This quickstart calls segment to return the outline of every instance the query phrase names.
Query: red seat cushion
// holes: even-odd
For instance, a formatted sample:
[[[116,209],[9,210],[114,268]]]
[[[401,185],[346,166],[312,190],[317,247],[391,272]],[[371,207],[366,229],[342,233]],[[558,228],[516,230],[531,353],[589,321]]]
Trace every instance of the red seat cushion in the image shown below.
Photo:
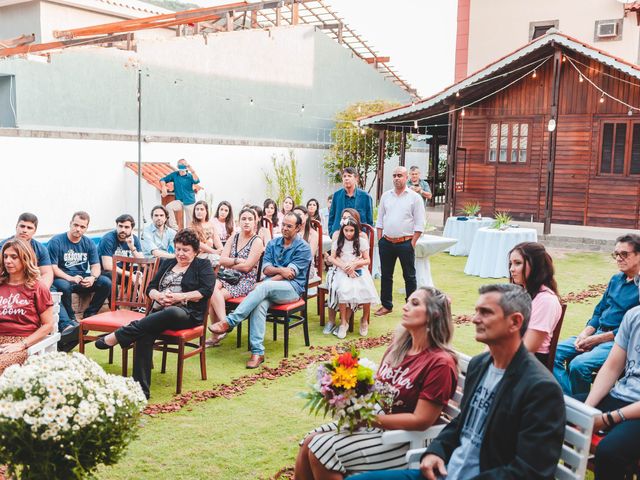
[[[164,336],[177,337],[181,337],[187,339],[191,339],[196,338],[202,336],[204,330],[202,325],[200,325],[189,329],[177,330],[166,330],[160,334]]]
[[[594,433],[592,436],[591,444],[591,448],[594,449],[597,447],[600,442],[605,437]]]
[[[298,299],[298,300],[290,303],[277,305],[272,305],[269,309],[269,311],[286,312],[294,309],[304,305],[305,303],[306,302],[302,299]]]
[[[226,302],[232,304],[239,304],[247,297],[245,296],[240,296],[242,297],[231,298],[227,299]]]
[[[104,312],[84,319],[80,321],[80,324],[84,330],[93,330],[110,332],[128,324],[135,320],[143,319],[146,314],[129,310],[117,310],[115,311]]]

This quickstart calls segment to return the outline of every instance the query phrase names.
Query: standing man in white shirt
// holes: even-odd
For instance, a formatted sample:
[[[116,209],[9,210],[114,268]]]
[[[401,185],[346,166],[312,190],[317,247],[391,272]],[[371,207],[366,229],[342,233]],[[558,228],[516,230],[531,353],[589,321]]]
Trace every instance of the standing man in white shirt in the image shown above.
[[[378,209],[378,214],[376,226],[379,243],[379,251],[381,266],[381,298],[382,306],[375,312],[376,316],[386,315],[392,311],[393,276],[396,262],[399,258],[402,269],[405,285],[406,299],[417,289],[415,263],[415,246],[424,229],[425,219],[425,212],[421,196],[407,187],[408,174],[405,167],[399,166],[393,170],[393,189],[386,192],[382,195]]]

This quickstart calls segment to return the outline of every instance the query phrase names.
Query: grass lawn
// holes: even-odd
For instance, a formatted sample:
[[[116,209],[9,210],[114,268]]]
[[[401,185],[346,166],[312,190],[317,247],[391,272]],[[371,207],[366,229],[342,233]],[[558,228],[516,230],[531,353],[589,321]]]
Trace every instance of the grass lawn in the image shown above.
[[[218,398],[188,405],[179,412],[151,417],[145,416],[139,439],[134,442],[117,466],[101,468],[98,479],[155,479],[162,478],[185,479],[271,479],[281,468],[293,465],[299,439],[310,429],[322,422],[321,418],[311,417],[301,409],[304,402],[295,395],[305,388],[305,371],[293,375],[259,383],[249,388],[246,393],[230,399]],[[217,384],[225,383],[249,373],[243,366],[250,354],[246,351],[246,331],[242,349],[235,349],[235,332],[220,348],[208,349],[208,381],[200,381],[197,357],[186,361],[183,391],[208,389]],[[555,257],[556,276],[562,294],[584,290],[590,285],[606,283],[615,270],[613,262],[603,254],[557,253]],[[493,281],[464,275],[463,270],[466,257],[451,257],[447,254],[437,254],[431,261],[433,278],[438,287],[451,296],[455,315],[472,313],[479,286]],[[582,329],[598,299],[593,297],[582,303],[569,304],[560,338],[575,334]],[[387,333],[398,324],[404,296],[396,290],[403,286],[399,265],[395,276],[394,313],[380,319],[373,317],[369,332],[372,337]],[[168,372],[162,376],[157,369],[153,374],[152,403],[171,401],[175,387],[175,356],[170,355]],[[453,347],[472,356],[484,348],[474,341],[473,325],[456,326]],[[341,342],[333,336],[324,336],[315,313],[315,300],[311,300],[310,331],[312,345],[331,345]],[[283,356],[283,341],[272,342],[268,329],[265,343],[268,366],[276,367]],[[311,352],[304,346],[301,329],[294,329],[290,341],[290,355]],[[107,365],[106,355],[89,346],[86,353],[114,374],[120,372],[119,364]],[[366,356],[378,362],[384,350],[384,346],[366,351]],[[356,321],[356,333],[348,335],[347,340],[356,338],[358,325]],[[161,363],[157,355],[156,366]]]

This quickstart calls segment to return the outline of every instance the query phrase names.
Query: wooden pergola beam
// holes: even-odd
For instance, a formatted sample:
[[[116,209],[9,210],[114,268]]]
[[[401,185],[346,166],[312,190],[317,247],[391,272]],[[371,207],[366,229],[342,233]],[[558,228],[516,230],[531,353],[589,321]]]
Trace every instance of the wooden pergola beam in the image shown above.
[[[35,36],[33,33],[28,35],[24,34],[10,39],[0,40],[0,48],[9,48],[16,47],[35,42]]]
[[[390,61],[390,57],[388,56],[380,57],[376,56],[378,57],[363,57],[363,60],[369,64],[386,63]]]
[[[53,42],[31,45],[23,45],[18,47],[10,48],[0,49],[0,58],[4,57],[34,53],[50,50],[61,49],[76,46],[94,45],[107,43],[126,42],[130,42],[132,33],[127,34],[102,36],[89,38],[65,40]]]

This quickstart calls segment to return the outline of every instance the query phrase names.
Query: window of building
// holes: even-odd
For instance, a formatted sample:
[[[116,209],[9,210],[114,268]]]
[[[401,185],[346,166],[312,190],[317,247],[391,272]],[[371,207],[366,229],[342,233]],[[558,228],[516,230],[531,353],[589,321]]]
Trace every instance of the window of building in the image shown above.
[[[513,122],[509,123],[505,122],[495,123],[490,123],[488,161],[492,162],[517,164],[518,163],[526,163],[527,158],[529,127],[528,123]]]
[[[600,174],[625,175],[640,175],[640,122],[624,121],[602,122],[601,144],[600,153],[600,165],[599,170]]]
[[[529,39],[530,41],[540,37],[547,33],[548,30],[552,28],[558,29],[559,25],[559,20],[550,20],[546,21],[530,22],[529,31]]]

